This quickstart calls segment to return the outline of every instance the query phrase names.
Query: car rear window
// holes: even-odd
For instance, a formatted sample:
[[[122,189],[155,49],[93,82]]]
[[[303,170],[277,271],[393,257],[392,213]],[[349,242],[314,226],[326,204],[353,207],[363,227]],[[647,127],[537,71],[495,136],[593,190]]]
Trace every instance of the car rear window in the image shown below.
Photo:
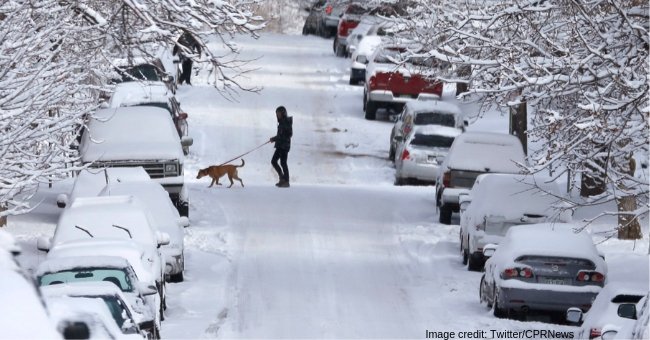
[[[416,134],[410,144],[415,146],[438,147],[449,148],[454,141],[453,137],[434,135],[420,134]]]
[[[439,125],[451,127],[455,127],[455,118],[453,114],[446,113],[432,112],[423,112],[419,113],[415,116],[414,125]]]
[[[595,269],[595,265],[592,261],[585,259],[576,258],[560,257],[546,256],[527,255],[516,258],[516,262],[523,262],[529,264],[537,263],[542,264],[558,264],[575,266],[580,267],[586,269]]]
[[[122,75],[121,82],[126,82],[139,80],[148,81],[160,81],[159,73],[156,67],[152,65],[140,65],[122,70],[117,71]]]

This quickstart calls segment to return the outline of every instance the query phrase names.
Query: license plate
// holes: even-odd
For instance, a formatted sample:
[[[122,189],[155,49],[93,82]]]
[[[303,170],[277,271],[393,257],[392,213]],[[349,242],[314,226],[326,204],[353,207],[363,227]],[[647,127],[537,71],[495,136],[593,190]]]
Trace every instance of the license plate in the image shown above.
[[[435,156],[431,156],[429,155],[427,159],[429,163],[434,163],[436,162],[436,158]]]
[[[559,285],[569,285],[570,283],[568,279],[546,279],[546,283],[548,284]]]

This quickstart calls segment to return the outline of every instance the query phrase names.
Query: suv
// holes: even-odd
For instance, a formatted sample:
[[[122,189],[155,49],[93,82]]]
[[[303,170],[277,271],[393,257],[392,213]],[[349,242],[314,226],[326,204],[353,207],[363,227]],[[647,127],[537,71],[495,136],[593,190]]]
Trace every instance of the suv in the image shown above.
[[[366,69],[366,78],[364,86],[364,104],[365,118],[373,121],[376,117],[376,113],[379,108],[392,109],[399,112],[403,109],[405,103],[414,100],[435,100],[441,97],[443,90],[443,84],[430,74],[426,74],[424,70],[434,67],[434,62],[432,58],[409,57],[408,46],[399,44],[386,44],[375,50]]]
[[[169,92],[168,88],[161,83],[155,82],[147,82],[143,83],[137,82],[130,82],[117,85],[108,104],[110,108],[126,107],[131,106],[151,106],[166,109],[169,113],[178,133],[181,138],[188,136],[189,129],[187,120],[188,114],[182,111],[180,104],[174,95]],[[189,154],[189,146],[183,146],[183,151],[185,155]]]
[[[459,196],[468,192],[479,175],[485,173],[508,173],[515,174],[520,172],[519,164],[525,164],[525,156],[521,143],[517,137],[511,135],[486,132],[466,132],[455,139],[445,160],[441,167],[439,178],[436,181],[436,204],[440,209],[439,222],[445,224],[451,224],[452,212],[459,212]]]
[[[181,216],[189,216],[189,199],[184,182],[184,173],[183,169],[184,157],[182,147],[189,147],[193,142],[192,138],[186,137],[179,139],[177,131],[169,117],[168,111],[160,108],[148,106],[138,106],[98,110],[87,124],[88,131],[83,133],[80,145],[81,162],[95,168],[114,167],[133,167],[142,166],[152,179],[163,185]]]
[[[394,162],[396,151],[400,143],[397,139],[402,139],[411,132],[414,126],[429,125],[437,125],[456,128],[460,129],[464,131],[467,124],[467,120],[461,119],[462,113],[459,107],[451,103],[440,101],[412,101],[406,103],[402,112],[397,119],[391,131],[389,153],[389,159]]]

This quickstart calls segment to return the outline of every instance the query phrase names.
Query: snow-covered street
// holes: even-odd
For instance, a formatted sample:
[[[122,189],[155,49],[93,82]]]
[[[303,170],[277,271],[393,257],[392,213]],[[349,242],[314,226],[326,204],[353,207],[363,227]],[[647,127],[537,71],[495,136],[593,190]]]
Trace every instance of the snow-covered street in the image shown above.
[[[479,304],[478,290],[481,273],[468,271],[460,262],[457,215],[449,225],[438,224],[434,186],[394,187],[394,169],[387,156],[391,122],[380,116],[377,121],[364,120],[362,108],[363,87],[348,85],[348,59],[334,57],[331,41],[316,37],[264,34],[257,40],[246,38],[237,42],[245,59],[253,59],[250,66],[257,69],[245,75],[242,85],[263,88],[259,93],[239,92],[234,101],[225,97],[207,83],[208,71],[203,68],[193,82],[194,86],[181,86],[176,94],[189,117],[190,134],[195,140],[184,166],[185,180],[189,185],[191,226],[185,229],[185,282],[167,284],[167,308],[161,332],[162,338],[424,338],[427,331],[486,331],[485,337],[493,337],[489,330],[514,331],[524,329],[570,331],[576,328],[537,321],[525,322],[495,318],[486,306]],[[221,186],[209,187],[209,178],[195,179],[199,169],[225,161],[265,143],[276,132],[275,108],[283,104],[294,118],[292,148],[289,157],[291,189],[276,189],[277,176],[270,164],[273,147],[271,143],[244,157],[246,165],[238,170],[245,187],[221,177]],[[25,250],[22,260],[30,270],[45,257],[35,249],[36,236],[52,234],[59,210],[53,205],[56,192],[68,191],[71,180],[39,193],[42,203],[32,214],[10,217],[8,230],[14,234]],[[644,225],[644,238],[636,247],[637,258],[616,256],[625,249],[604,246],[612,279],[633,271],[648,277],[648,231]],[[469,129],[507,132],[507,117],[494,114],[473,122]],[[627,266],[615,267],[623,261]]]

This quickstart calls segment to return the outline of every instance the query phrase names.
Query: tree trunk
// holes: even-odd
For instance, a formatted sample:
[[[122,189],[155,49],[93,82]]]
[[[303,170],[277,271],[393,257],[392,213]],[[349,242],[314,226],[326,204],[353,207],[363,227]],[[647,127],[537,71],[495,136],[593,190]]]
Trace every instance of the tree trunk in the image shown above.
[[[586,197],[599,195],[605,192],[606,188],[605,178],[605,174],[601,171],[595,168],[589,164],[585,162],[585,168],[589,171],[581,174],[581,182],[580,197]],[[597,162],[601,169],[604,169],[606,166],[606,159],[602,158],[594,158],[594,161]]]
[[[6,226],[7,222],[7,216],[0,216],[0,228]],[[6,211],[6,207],[1,204],[0,205],[0,213],[4,211]]]
[[[637,210],[637,202],[635,196],[625,196],[616,198],[619,215],[618,216],[618,238],[621,239],[628,240],[641,239],[642,236],[640,224],[637,217],[629,213],[631,213]],[[627,170],[628,175],[633,176],[636,166],[635,159],[631,156],[629,156]]]
[[[467,82],[463,83],[460,82],[456,83],[456,96],[469,91],[469,83]],[[469,66],[462,66],[459,68],[458,75],[460,77],[469,78],[471,74],[471,67]]]

